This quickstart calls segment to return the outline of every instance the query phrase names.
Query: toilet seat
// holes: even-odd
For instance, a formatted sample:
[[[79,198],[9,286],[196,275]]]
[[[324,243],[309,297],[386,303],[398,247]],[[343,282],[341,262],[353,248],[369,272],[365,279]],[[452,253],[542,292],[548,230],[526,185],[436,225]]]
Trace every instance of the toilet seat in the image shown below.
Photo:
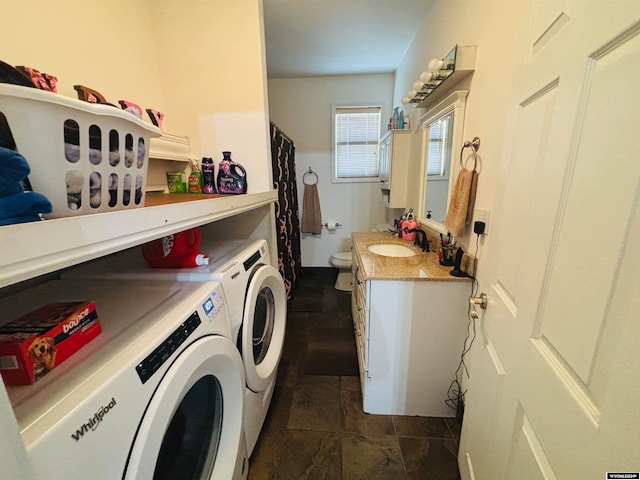
[[[335,266],[339,268],[347,268],[351,267],[352,263],[352,256],[351,252],[339,252],[331,255],[331,263]]]

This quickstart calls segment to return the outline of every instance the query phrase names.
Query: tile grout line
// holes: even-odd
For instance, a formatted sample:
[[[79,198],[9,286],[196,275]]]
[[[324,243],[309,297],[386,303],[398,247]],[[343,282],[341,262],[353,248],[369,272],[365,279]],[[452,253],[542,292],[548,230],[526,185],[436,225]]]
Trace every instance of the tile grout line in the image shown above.
[[[402,450],[399,439],[400,436],[399,436],[396,425],[395,416],[393,415],[392,414],[391,418],[395,436],[396,441],[400,453],[400,457],[402,462],[403,471],[406,477],[408,475],[408,471],[407,470],[404,452]]]
[[[451,438],[455,443],[458,448],[459,448],[459,442],[451,427],[449,424],[449,422],[445,420],[445,423],[450,434]],[[452,420],[456,421],[458,420],[454,419]]]

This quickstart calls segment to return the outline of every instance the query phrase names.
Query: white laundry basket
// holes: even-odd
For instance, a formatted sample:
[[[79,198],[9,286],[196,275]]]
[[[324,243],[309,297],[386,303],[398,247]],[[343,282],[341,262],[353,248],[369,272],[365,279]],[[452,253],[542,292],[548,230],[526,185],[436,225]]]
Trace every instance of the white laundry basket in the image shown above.
[[[0,83],[0,115],[5,116],[18,151],[25,157],[31,168],[29,179],[33,190],[45,195],[53,205],[53,211],[46,218],[66,217],[141,207],[144,203],[144,190],[148,165],[149,138],[160,136],[160,129],[139,119],[131,114],[113,106],[93,104],[38,89]]]

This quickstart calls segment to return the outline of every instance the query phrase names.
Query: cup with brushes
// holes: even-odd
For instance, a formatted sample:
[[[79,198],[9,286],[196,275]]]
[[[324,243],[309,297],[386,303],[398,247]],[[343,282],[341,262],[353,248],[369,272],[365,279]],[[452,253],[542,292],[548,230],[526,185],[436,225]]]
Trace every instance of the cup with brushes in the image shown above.
[[[445,266],[454,266],[455,258],[457,247],[456,242],[451,242],[451,234],[449,233],[445,237],[441,232],[440,237],[440,242],[439,261],[440,265]]]

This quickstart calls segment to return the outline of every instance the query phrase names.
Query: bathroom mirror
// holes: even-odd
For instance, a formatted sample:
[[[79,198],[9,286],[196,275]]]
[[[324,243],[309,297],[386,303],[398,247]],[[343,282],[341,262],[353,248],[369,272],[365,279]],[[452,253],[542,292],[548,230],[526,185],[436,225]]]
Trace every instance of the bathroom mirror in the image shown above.
[[[459,168],[456,152],[460,151],[463,142],[462,137],[467,91],[456,91],[436,105],[428,109],[420,119],[422,146],[422,189],[419,216],[420,222],[439,232],[446,233],[444,222],[451,192]]]

